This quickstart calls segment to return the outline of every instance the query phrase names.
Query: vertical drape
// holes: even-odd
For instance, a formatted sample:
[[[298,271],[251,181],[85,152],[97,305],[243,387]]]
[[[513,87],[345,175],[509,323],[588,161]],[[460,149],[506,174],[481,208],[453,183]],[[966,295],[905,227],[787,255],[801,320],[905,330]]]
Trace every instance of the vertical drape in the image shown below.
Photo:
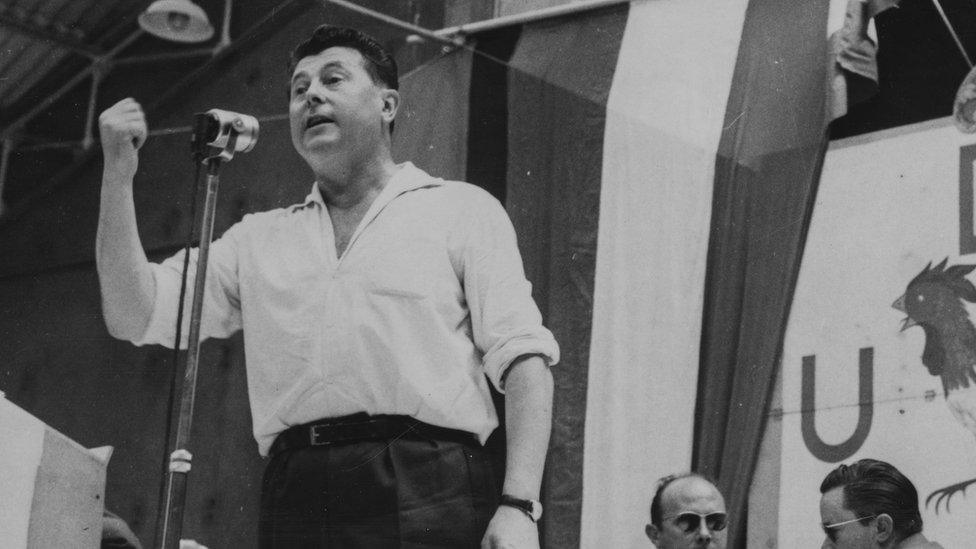
[[[453,180],[465,180],[468,158],[467,149],[458,143],[465,143],[468,138],[468,102],[472,65],[472,53],[463,49],[423,65],[402,77],[400,87],[401,103],[394,127],[393,140],[393,154],[397,162],[410,161],[435,176]]]
[[[560,18],[526,25],[511,60],[508,85],[508,183],[506,205],[519,237],[519,243],[529,280],[533,283],[534,296],[561,348],[561,363],[552,370],[555,381],[554,422],[544,482],[545,518],[541,529],[545,548],[579,547],[582,491],[583,428],[587,409],[587,380],[593,299],[606,104],[628,8],[624,5],[576,17]]]
[[[481,186],[502,202],[506,201],[509,148],[508,135],[509,114],[508,103],[508,63],[514,51],[521,32],[521,26],[505,27],[478,35],[474,42],[476,50],[472,62],[469,97],[469,128],[466,146],[470,154],[465,181]],[[459,143],[454,146],[463,146]]]
[[[600,217],[585,431],[584,482],[581,546],[631,549],[650,547],[644,532],[656,478],[690,469],[691,463],[702,310],[715,162],[748,0],[653,0],[631,2],[607,108],[600,204]]]
[[[729,547],[744,548],[748,493],[768,406],[826,144],[826,83],[827,44],[825,34],[829,1],[785,2],[778,0],[751,0],[748,7],[716,164],[702,334],[695,432],[694,469],[717,478],[732,517]]]
[[[435,175],[468,181],[484,188],[504,202],[515,227],[527,277],[533,285],[533,296],[561,348],[561,363],[552,370],[555,380],[554,423],[542,493],[546,511],[541,526],[544,547],[579,547],[582,482],[583,436],[599,209],[605,110],[627,14],[626,4],[602,10],[482,33],[472,38],[473,49],[457,51],[423,67],[403,79],[404,110],[398,118],[395,139],[395,158],[412,161]],[[504,433],[504,425],[488,442],[494,450]],[[503,401],[495,399],[502,413]]]

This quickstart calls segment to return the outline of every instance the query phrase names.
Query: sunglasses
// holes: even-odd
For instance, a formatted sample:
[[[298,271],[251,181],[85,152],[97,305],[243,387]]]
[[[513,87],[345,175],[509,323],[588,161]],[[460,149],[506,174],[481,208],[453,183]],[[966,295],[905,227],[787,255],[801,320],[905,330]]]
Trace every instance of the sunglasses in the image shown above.
[[[837,529],[842,526],[863,520],[876,518],[876,515],[869,515],[831,524],[826,524],[822,525],[823,530],[827,537],[833,542],[837,542],[837,536],[838,534]]]
[[[692,533],[699,530],[703,518],[707,527],[711,531],[720,531],[725,529],[727,525],[727,514],[721,512],[705,514],[700,514],[692,512],[683,512],[678,514],[664,517],[666,519],[674,519],[675,524],[686,533]]]

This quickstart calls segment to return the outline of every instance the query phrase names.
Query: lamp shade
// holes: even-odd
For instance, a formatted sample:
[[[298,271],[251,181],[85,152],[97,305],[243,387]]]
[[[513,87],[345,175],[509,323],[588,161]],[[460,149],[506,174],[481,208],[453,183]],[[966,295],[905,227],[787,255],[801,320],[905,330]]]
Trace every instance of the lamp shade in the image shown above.
[[[173,41],[190,43],[206,41],[213,36],[214,30],[209,21],[205,12],[198,6],[189,0],[156,0],[138,18],[139,26],[146,31],[161,38]]]

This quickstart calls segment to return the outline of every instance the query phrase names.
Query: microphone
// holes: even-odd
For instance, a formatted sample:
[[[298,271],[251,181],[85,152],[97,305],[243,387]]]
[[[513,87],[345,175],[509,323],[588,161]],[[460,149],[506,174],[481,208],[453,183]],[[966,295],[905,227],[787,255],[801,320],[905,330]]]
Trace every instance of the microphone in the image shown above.
[[[191,140],[191,149],[195,155],[205,156],[207,147],[226,148],[231,139],[231,135],[235,134],[233,145],[234,152],[250,152],[256,144],[259,134],[259,123],[255,117],[248,115],[220,109],[211,109],[203,113],[195,113],[193,134]]]
[[[957,91],[953,106],[953,121],[958,130],[964,133],[972,133],[976,132],[976,67],[973,67],[964,79]]]

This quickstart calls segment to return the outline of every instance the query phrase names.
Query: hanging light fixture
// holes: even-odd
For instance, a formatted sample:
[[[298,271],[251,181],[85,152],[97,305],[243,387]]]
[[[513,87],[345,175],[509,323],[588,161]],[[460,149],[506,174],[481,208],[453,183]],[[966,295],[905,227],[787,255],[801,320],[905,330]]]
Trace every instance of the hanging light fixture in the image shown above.
[[[161,38],[173,41],[189,43],[206,41],[214,35],[214,28],[210,23],[204,10],[189,0],[155,0],[138,18],[139,25],[146,31]]]

